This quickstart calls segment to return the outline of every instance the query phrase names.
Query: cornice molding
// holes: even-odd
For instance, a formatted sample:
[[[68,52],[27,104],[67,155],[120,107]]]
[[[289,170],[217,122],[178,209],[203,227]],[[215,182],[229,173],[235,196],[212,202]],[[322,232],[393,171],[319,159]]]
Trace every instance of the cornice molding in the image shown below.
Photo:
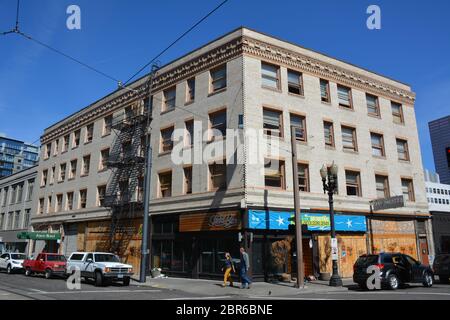
[[[359,88],[365,91],[372,92],[379,95],[388,97],[394,100],[403,102],[409,105],[413,105],[415,101],[415,93],[387,84],[375,79],[352,71],[305,55],[245,36],[243,36],[243,44],[244,54],[256,57],[294,67],[294,68],[308,72],[322,78],[327,79],[353,87]]]
[[[158,92],[176,84],[197,74],[225,63],[241,55],[246,55],[264,59],[276,63],[285,65],[339,83],[368,92],[410,105],[414,105],[415,97],[414,93],[382,82],[375,79],[319,60],[284,48],[245,36],[240,36],[222,45],[169,70],[156,76],[153,81],[152,92]],[[132,90],[124,89],[122,94],[96,106],[92,106],[92,109],[70,119],[65,120],[60,126],[44,134],[41,138],[41,143],[45,144],[76,129],[86,125],[94,119],[112,112],[142,98],[148,89],[148,82],[135,85]]]

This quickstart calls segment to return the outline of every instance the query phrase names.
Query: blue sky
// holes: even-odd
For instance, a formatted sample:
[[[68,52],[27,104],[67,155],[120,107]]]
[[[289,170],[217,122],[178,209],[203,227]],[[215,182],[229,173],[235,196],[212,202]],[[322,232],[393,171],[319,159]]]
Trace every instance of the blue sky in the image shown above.
[[[273,35],[410,84],[417,94],[416,113],[423,157],[425,167],[434,169],[428,130],[428,121],[450,114],[450,22],[448,18],[450,11],[450,0],[415,1],[313,0],[276,1],[256,0],[230,0],[227,4],[159,59],[163,64],[242,25]],[[139,0],[21,0],[21,30],[121,80],[126,80],[146,62],[222,0],[202,0],[193,1],[171,0],[161,1]],[[0,38],[0,132],[12,137],[30,142],[36,141],[46,127],[116,89],[115,83],[15,34]],[[16,0],[0,0],[0,31],[11,29],[14,24]],[[366,8],[372,4],[380,5],[382,15],[382,30],[369,31],[366,27]],[[82,29],[69,31],[66,27],[66,9],[71,3],[81,7]]]

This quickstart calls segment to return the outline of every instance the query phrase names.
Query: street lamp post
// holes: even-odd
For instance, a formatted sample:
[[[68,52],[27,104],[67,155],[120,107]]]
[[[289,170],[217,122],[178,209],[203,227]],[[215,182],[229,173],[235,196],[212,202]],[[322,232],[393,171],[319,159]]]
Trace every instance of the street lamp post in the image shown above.
[[[335,229],[334,216],[333,199],[334,193],[337,188],[337,176],[338,168],[334,161],[330,168],[325,167],[325,165],[321,168],[320,173],[322,178],[324,193],[328,192],[328,196],[330,215],[331,238],[332,260],[332,275],[330,279],[329,285],[331,286],[338,287],[343,286],[342,280],[338,272],[338,266],[337,262],[338,256],[338,249],[336,236]]]

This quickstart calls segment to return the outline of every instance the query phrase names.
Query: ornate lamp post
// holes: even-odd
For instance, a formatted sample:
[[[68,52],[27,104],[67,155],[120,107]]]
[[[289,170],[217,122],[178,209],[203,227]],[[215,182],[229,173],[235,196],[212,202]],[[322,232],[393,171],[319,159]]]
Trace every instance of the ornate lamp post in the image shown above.
[[[337,165],[333,162],[332,166],[328,169],[325,165],[321,168],[320,173],[322,178],[324,193],[328,192],[328,196],[330,215],[331,236],[332,258],[332,275],[329,284],[331,286],[338,287],[343,285],[341,277],[339,276],[338,269],[337,258],[338,260],[338,249],[336,236],[335,229],[334,218],[333,197],[334,193],[337,188],[337,177],[338,169]]]

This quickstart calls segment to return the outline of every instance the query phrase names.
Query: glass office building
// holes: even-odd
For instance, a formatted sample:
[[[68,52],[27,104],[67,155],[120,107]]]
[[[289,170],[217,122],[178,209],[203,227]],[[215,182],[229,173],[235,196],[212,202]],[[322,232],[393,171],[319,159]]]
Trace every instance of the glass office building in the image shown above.
[[[22,170],[32,167],[38,163],[39,153],[39,147],[17,140],[5,137],[0,137],[0,178],[5,177]]]

